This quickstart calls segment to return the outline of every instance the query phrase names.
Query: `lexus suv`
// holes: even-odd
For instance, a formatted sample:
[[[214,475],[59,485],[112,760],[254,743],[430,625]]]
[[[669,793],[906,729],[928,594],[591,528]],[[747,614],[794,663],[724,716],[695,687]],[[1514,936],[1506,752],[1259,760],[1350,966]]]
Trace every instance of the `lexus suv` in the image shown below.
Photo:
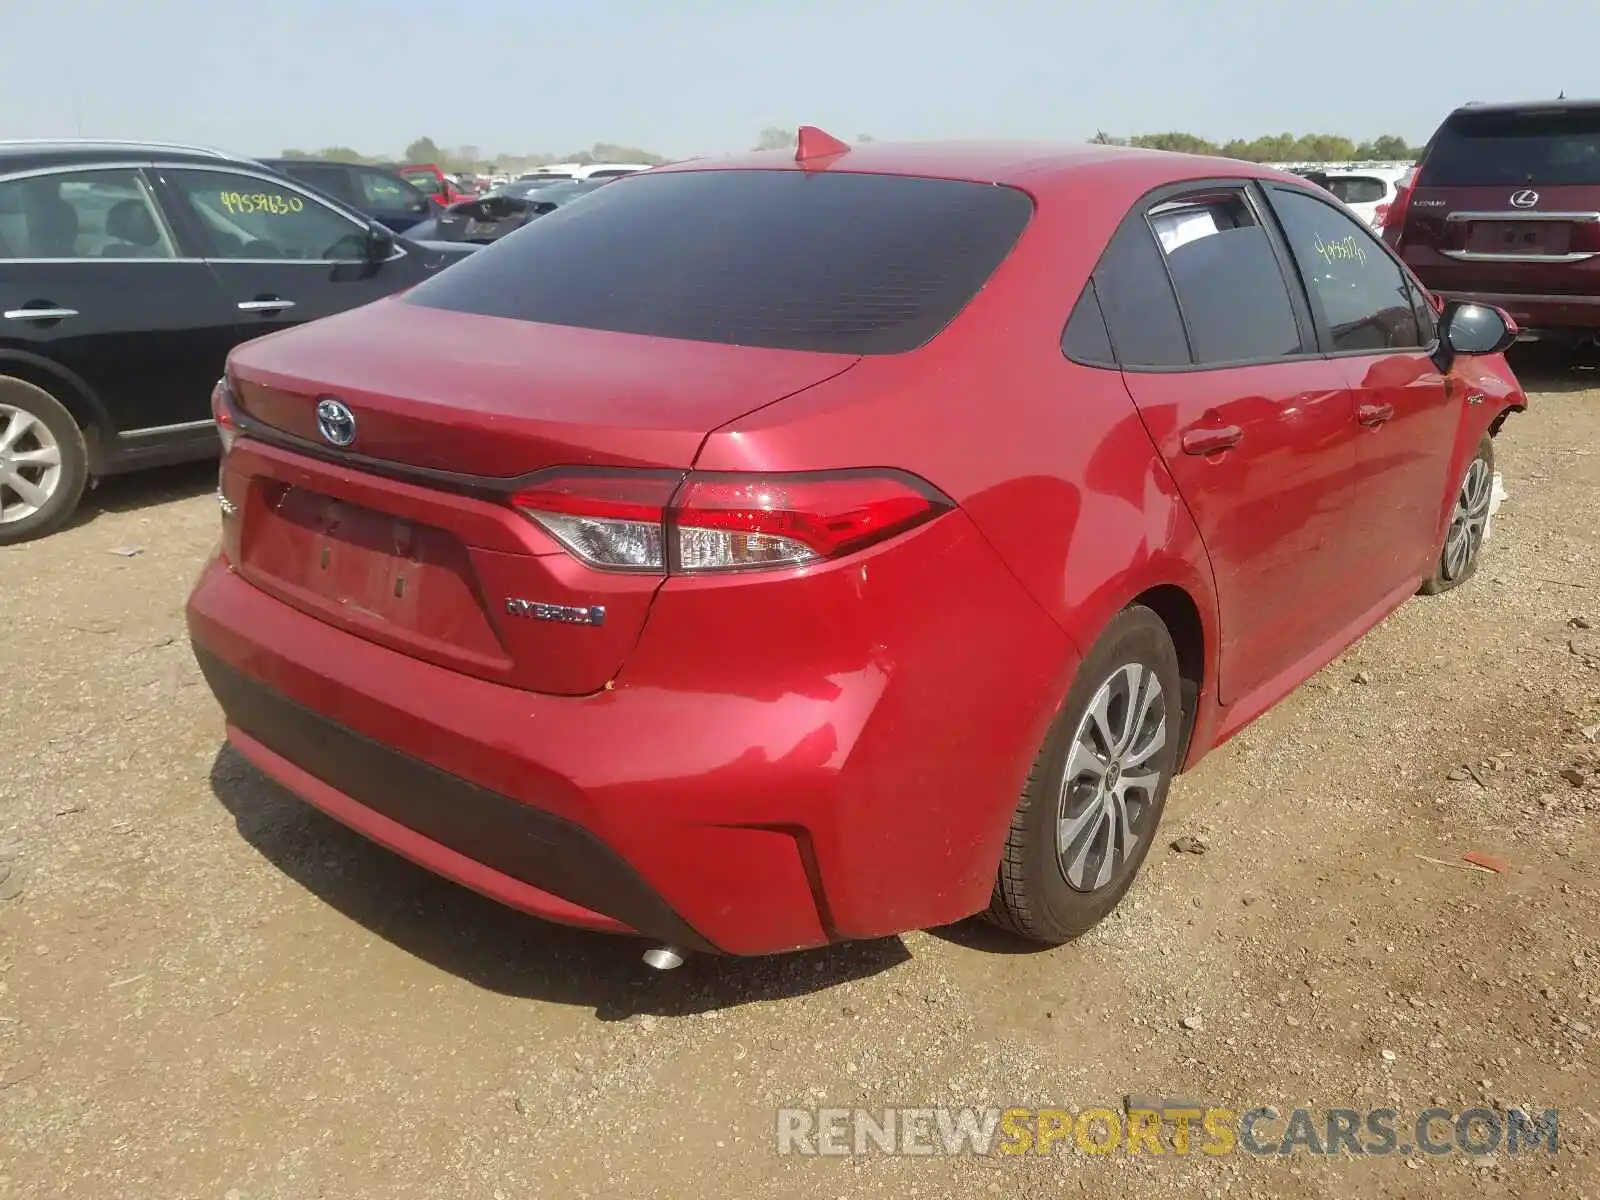
[[[1383,235],[1426,286],[1447,300],[1474,300],[1505,308],[1528,337],[1573,345],[1594,343],[1600,328],[1600,101],[1566,101],[1465,106],[1450,114],[1429,142],[1411,183],[1391,208]]]
[[[1242,162],[1105,146],[851,146],[806,127],[796,151],[680,164],[621,179],[489,246],[404,294],[236,349],[213,399],[226,446],[219,486],[221,540],[188,600],[189,637],[238,753],[295,793],[375,841],[508,905],[560,922],[657,938],[651,965],[672,965],[686,948],[755,955],[948,923],[976,912],[1042,943],[1072,939],[1116,907],[1153,843],[1171,779],[1275,704],[1408,598],[1469,580],[1494,513],[1494,433],[1527,401],[1502,356],[1515,327],[1492,306],[1435,304],[1361,220],[1305,179]]]

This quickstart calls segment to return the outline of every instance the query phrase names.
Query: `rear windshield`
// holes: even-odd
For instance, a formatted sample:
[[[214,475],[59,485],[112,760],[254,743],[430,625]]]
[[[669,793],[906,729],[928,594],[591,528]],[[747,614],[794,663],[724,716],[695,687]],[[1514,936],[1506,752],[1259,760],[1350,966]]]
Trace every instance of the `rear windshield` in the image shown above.
[[[1330,177],[1327,188],[1337,198],[1347,204],[1370,203],[1382,201],[1386,194],[1386,187],[1382,179],[1366,176],[1345,176],[1343,177]]]
[[[1600,185],[1600,109],[1558,112],[1458,114],[1450,118],[1434,139],[1419,175],[1418,186],[1523,186]]]
[[[1017,241],[1033,210],[1029,196],[1010,187],[926,178],[833,172],[714,170],[636,176],[615,181],[579,203],[559,209],[408,292],[407,302],[454,311],[619,332],[759,347],[857,354],[893,354],[913,349],[935,336],[971,300]]]

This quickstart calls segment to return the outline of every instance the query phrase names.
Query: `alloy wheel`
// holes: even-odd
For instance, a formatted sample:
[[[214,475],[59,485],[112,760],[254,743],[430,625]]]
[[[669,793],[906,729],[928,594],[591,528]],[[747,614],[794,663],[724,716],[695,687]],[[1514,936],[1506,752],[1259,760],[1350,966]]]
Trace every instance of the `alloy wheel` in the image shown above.
[[[40,417],[25,409],[0,403],[0,524],[14,523],[33,515],[48,503],[59,488],[62,477],[62,451],[57,439]]]
[[[1441,572],[1446,580],[1453,581],[1462,578],[1474,560],[1481,546],[1491,504],[1493,480],[1488,463],[1482,458],[1475,458],[1469,466],[1459,490],[1446,539]]]
[[[1167,698],[1155,670],[1133,662],[1117,669],[1096,692],[1070,743],[1060,789],[1057,822],[1056,851],[1062,874],[1074,890],[1091,893],[1112,883],[1150,832],[1148,828],[1163,774],[1154,764],[1166,743],[1168,728]]]

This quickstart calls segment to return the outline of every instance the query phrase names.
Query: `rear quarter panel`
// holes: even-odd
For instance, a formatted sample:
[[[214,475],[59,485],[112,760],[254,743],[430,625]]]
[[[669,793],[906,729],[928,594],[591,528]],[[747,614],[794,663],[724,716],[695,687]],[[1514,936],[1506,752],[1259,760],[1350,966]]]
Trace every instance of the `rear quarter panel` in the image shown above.
[[[889,466],[910,470],[935,484],[960,504],[1013,575],[1083,653],[1117,612],[1143,591],[1159,585],[1178,585],[1188,593],[1202,617],[1209,659],[1217,642],[1211,573],[1200,539],[1117,371],[1080,366],[1066,359],[1059,347],[1063,328],[1110,234],[1134,201],[1160,179],[1132,178],[1115,186],[1034,188],[1037,212],[1012,254],[951,326],[919,350],[901,356],[868,357],[845,375],[719,428],[708,438],[696,465],[703,470],[789,470]]]

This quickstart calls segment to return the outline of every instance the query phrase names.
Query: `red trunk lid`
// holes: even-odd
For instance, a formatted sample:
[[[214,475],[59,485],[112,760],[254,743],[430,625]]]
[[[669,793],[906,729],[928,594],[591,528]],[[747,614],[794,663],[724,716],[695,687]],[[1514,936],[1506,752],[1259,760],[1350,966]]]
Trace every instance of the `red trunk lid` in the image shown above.
[[[724,423],[839,374],[859,360],[855,356],[761,349],[646,337],[441,311],[390,300],[251,343],[234,352],[228,368],[246,431],[224,463],[223,491],[236,508],[225,542],[240,574],[283,601],[369,639],[457,670],[543,693],[582,694],[605,687],[638,639],[660,576],[595,570],[580,563],[508,504],[510,480],[552,466],[599,465],[688,470],[707,434]],[[343,452],[318,433],[318,399],[332,396],[348,407],[355,420],[355,441]],[[362,459],[476,478],[459,482],[420,474],[397,478],[361,468]],[[320,457],[272,443],[276,432],[321,448]]]

